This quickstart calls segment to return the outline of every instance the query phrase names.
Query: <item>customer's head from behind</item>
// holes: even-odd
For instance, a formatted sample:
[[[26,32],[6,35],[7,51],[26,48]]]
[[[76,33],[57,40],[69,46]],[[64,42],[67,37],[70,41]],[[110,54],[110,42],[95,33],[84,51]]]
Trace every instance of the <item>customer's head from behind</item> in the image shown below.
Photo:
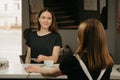
[[[78,48],[76,52],[77,53],[79,54],[82,59],[83,60],[88,62],[88,66],[90,67],[87,67],[91,70],[94,70],[95,68],[98,69],[104,69],[104,68],[109,66],[112,65],[113,65],[113,60],[111,56],[110,57],[109,53],[106,40],[105,32],[102,24],[99,20],[95,19],[89,19],[84,21],[79,25],[78,30]]]
[[[38,28],[40,31],[41,28],[48,29],[48,31],[54,32],[58,32],[56,21],[56,19],[53,12],[50,8],[42,8],[44,9],[40,10],[40,13],[38,15],[38,21],[37,19],[38,23]],[[48,24],[49,24],[49,25],[48,26]]]

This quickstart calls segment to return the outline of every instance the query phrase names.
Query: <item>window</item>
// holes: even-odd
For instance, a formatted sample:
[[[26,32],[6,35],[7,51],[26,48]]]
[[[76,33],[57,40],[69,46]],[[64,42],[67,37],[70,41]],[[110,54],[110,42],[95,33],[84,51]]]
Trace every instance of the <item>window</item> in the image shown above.
[[[21,27],[21,15],[22,17],[21,10],[21,0],[0,0],[0,57],[2,57],[6,58],[9,62],[10,63],[20,63],[19,55],[23,54],[22,53],[22,34],[21,31],[22,33],[21,29],[22,31]],[[17,6],[18,4],[20,9],[18,9],[18,5],[17,7],[15,3],[17,2]]]

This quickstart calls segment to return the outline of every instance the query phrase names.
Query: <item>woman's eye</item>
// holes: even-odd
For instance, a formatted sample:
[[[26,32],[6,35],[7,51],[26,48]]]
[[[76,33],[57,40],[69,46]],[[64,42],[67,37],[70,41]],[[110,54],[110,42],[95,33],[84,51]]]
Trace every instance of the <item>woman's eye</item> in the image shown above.
[[[45,17],[40,17],[43,19],[45,19]]]
[[[51,20],[51,18],[47,18],[50,20]]]

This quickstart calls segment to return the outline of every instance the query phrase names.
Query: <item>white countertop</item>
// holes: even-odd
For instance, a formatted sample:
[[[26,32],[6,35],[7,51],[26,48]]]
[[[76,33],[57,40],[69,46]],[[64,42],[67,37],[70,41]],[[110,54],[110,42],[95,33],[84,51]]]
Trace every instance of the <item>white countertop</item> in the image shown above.
[[[115,64],[117,65],[114,65],[112,70],[111,77],[110,78],[112,79],[116,79],[120,80],[120,72],[116,69],[119,68],[120,68],[120,64]]]
[[[63,79],[67,79],[67,76],[63,75],[64,76],[52,77],[44,76],[39,73],[30,73],[30,74],[26,72],[24,68],[29,65],[38,65],[42,66],[44,64],[10,64],[8,68],[1,70],[0,68],[0,78],[26,78],[24,79],[31,78],[51,78],[49,79],[53,78],[57,78],[60,79],[58,78]],[[56,63],[56,65],[57,65],[57,64]],[[28,77],[28,75],[29,75],[29,76]]]
[[[58,79],[56,78],[61,79],[67,79],[67,76],[65,75],[56,77],[52,77],[44,76],[39,73],[30,73],[30,76],[29,73],[26,72],[24,68],[29,65],[27,64],[9,64],[9,67],[5,69],[0,69],[0,78],[26,78],[24,79],[31,78],[44,78],[42,79],[46,78],[50,78],[51,80],[51,78]],[[115,68],[120,68],[120,65],[114,65],[111,75],[111,77],[109,78],[114,79],[119,79],[120,80],[120,72],[116,70],[118,69]],[[38,65],[42,66],[44,64],[28,64],[31,65]]]

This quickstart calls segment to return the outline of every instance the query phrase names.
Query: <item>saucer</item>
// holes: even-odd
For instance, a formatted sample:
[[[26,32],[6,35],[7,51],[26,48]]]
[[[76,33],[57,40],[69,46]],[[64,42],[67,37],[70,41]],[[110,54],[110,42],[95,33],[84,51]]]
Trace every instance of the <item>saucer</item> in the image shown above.
[[[47,69],[51,69],[55,67],[56,66],[45,66],[47,65],[43,66],[43,68]]]

